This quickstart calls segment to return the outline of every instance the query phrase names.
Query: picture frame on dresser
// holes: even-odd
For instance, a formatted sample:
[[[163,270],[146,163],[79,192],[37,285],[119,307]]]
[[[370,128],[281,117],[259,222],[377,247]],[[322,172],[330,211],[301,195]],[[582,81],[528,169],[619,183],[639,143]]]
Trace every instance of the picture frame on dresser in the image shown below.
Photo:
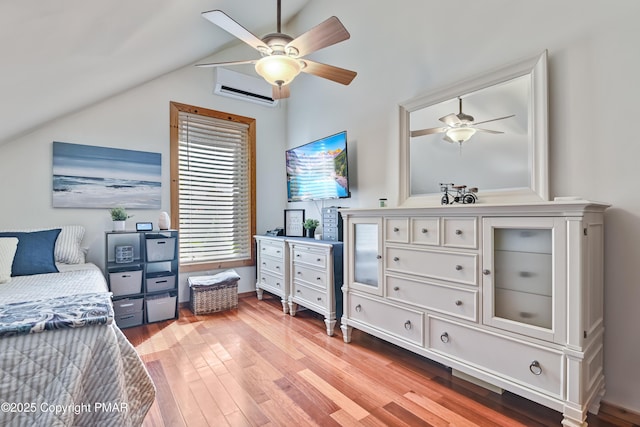
[[[303,224],[305,220],[305,209],[284,209],[284,235],[290,237],[304,237],[304,231]]]

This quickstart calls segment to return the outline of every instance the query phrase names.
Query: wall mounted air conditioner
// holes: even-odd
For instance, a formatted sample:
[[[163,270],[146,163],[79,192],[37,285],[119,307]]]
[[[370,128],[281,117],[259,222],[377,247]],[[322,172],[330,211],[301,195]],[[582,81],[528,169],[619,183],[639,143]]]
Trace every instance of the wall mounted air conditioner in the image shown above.
[[[267,106],[276,106],[279,101],[272,98],[272,87],[263,79],[236,72],[217,66],[214,70],[214,83],[215,81],[214,93],[219,95],[247,101]]]

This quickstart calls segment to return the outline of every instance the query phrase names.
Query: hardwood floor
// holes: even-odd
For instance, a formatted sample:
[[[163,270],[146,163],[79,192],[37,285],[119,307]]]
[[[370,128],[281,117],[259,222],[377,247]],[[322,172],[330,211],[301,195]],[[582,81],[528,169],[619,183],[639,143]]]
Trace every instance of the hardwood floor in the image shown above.
[[[452,376],[445,367],[356,330],[350,344],[344,343],[338,327],[334,337],[327,337],[323,320],[314,313],[300,310],[294,318],[282,313],[280,300],[265,293],[264,301],[258,301],[255,295],[240,297],[238,309],[204,316],[194,316],[188,308],[181,308],[179,320],[151,324],[124,330],[125,334],[137,349],[156,385],[156,400],[145,420],[144,426],[384,426],[560,426],[562,414],[509,393],[499,395]],[[635,424],[602,413],[598,416],[589,414],[589,426],[635,426]]]

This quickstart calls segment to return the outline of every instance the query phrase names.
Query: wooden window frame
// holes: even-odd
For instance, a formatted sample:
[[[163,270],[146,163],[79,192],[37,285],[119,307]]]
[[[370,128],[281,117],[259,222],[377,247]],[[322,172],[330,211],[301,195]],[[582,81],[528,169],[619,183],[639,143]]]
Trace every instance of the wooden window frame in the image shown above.
[[[179,113],[186,113],[246,124],[247,128],[247,136],[250,180],[249,184],[250,192],[249,200],[250,208],[249,216],[250,220],[249,246],[250,250],[250,258],[241,260],[188,263],[180,263],[180,271],[195,271],[212,270],[245,266],[255,265],[255,246],[252,241],[256,231],[256,175],[255,156],[256,138],[256,119],[194,106],[171,101],[170,106],[170,170],[171,182],[170,186],[171,198],[171,227],[179,230],[180,217],[179,208]]]

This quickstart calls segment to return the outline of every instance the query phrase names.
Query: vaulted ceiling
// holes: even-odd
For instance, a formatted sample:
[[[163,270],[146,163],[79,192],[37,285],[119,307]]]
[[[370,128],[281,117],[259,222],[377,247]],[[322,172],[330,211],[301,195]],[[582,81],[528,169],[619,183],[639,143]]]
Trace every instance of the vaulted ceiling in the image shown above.
[[[0,144],[14,137],[24,134],[45,123],[127,90],[154,78],[198,61],[236,42],[235,38],[203,18],[201,12],[216,9],[221,9],[259,37],[275,31],[276,11],[276,0],[68,0],[45,1],[39,0],[3,1],[0,7]],[[282,6],[282,22],[286,23],[307,4],[309,0],[284,0]]]

